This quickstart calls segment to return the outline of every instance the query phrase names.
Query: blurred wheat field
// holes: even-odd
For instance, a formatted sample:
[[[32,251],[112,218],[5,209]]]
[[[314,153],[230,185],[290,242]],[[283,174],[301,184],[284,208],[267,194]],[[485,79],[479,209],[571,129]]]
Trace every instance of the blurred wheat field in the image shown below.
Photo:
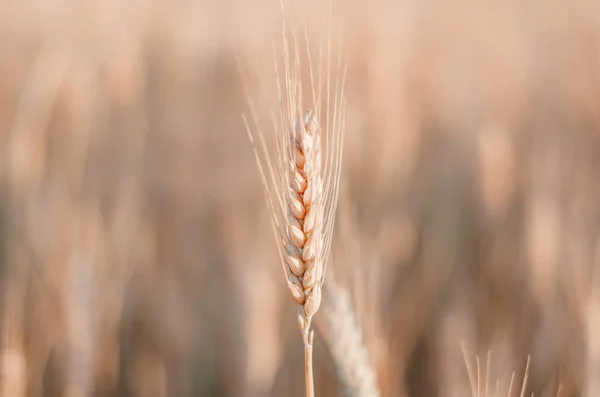
[[[0,396],[142,396],[303,396],[303,350],[272,237],[258,173],[241,117],[248,103],[239,69],[244,71],[249,95],[256,98],[261,117],[268,118],[275,95],[272,44],[280,39],[281,18],[278,1],[125,1],[0,1],[0,207],[1,321]],[[330,266],[340,284],[349,290],[383,396],[470,396],[474,392],[468,369],[479,370],[480,396],[505,396],[514,370],[513,395],[519,395],[528,355],[531,360],[525,396],[600,396],[600,131],[600,4],[592,0],[483,2],[472,0],[332,2],[333,16],[342,23],[341,36],[334,32],[334,48],[341,42],[348,55],[346,132],[340,201]],[[315,384],[318,397],[342,394],[326,327],[318,327],[315,338]],[[305,0],[309,42],[318,50],[325,4]]]

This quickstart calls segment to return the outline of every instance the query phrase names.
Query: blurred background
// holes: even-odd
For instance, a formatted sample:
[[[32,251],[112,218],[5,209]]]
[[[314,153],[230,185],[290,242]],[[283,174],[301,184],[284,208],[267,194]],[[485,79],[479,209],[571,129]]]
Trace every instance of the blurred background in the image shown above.
[[[286,288],[253,155],[240,115],[247,110],[247,97],[276,99],[272,45],[281,39],[281,14],[278,0],[75,1],[0,1],[0,396],[140,396],[304,396],[303,353],[294,305]],[[471,396],[473,379],[487,395],[506,396],[513,375],[512,396],[520,393],[528,356],[531,361],[525,395],[600,397],[600,4],[593,0],[516,0],[494,1],[460,0],[332,0],[332,15],[343,24],[341,37],[348,60],[345,158],[330,268],[340,288],[348,292],[382,396]],[[331,331],[318,322],[315,338],[316,395],[337,397],[344,389],[331,346]],[[326,5],[315,0],[304,0],[308,37],[315,52],[319,48]],[[273,111],[257,99],[258,113]]]

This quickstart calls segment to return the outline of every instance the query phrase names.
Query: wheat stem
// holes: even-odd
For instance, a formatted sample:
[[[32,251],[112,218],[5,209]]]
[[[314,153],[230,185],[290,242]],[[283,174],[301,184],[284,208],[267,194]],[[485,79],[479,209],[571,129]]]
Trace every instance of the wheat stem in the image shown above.
[[[313,346],[314,332],[310,330],[307,326],[302,332],[305,354],[305,379],[306,397],[314,397],[314,390],[313,367],[312,360]]]

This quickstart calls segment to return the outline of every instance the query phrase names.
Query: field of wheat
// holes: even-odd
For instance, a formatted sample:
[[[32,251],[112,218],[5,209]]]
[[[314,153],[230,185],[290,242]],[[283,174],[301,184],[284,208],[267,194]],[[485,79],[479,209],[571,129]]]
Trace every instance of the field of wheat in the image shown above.
[[[98,1],[60,0],[0,1],[0,397],[217,397],[305,396],[305,356],[295,303],[304,304],[305,295],[290,298],[253,149],[243,122],[250,106],[267,127],[277,104],[277,63],[281,68],[282,12],[279,0]],[[600,4],[593,0],[418,1],[296,0],[287,2],[300,18],[299,53],[333,54],[343,61],[325,63],[320,74],[345,83],[343,161],[321,309],[314,315],[313,371],[315,395],[367,397],[600,396],[600,31]],[[308,68],[301,68],[298,78],[310,81]]]

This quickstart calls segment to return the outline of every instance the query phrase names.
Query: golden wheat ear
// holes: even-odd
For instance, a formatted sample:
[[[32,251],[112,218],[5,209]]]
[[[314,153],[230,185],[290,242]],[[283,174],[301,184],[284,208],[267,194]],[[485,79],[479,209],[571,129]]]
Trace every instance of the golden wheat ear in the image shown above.
[[[319,309],[334,226],[342,164],[345,107],[344,94],[346,67],[342,67],[340,50],[338,54],[335,88],[331,85],[331,16],[328,20],[326,100],[321,100],[321,66],[319,72],[319,90],[315,85],[306,19],[303,19],[305,45],[312,96],[312,106],[304,109],[301,77],[303,70],[297,24],[287,17],[287,9],[281,0],[282,22],[282,61],[281,79],[279,55],[274,56],[274,68],[277,76],[278,118],[273,122],[277,150],[272,154],[269,150],[250,95],[247,91],[250,117],[244,116],[243,120],[253,148],[271,214],[271,222],[288,288],[294,301],[299,305],[298,320],[304,343],[307,396],[313,396],[312,357],[313,334],[310,327],[313,316]],[[319,66],[323,64],[322,50],[320,52]],[[320,117],[324,112],[326,117],[324,126]]]

